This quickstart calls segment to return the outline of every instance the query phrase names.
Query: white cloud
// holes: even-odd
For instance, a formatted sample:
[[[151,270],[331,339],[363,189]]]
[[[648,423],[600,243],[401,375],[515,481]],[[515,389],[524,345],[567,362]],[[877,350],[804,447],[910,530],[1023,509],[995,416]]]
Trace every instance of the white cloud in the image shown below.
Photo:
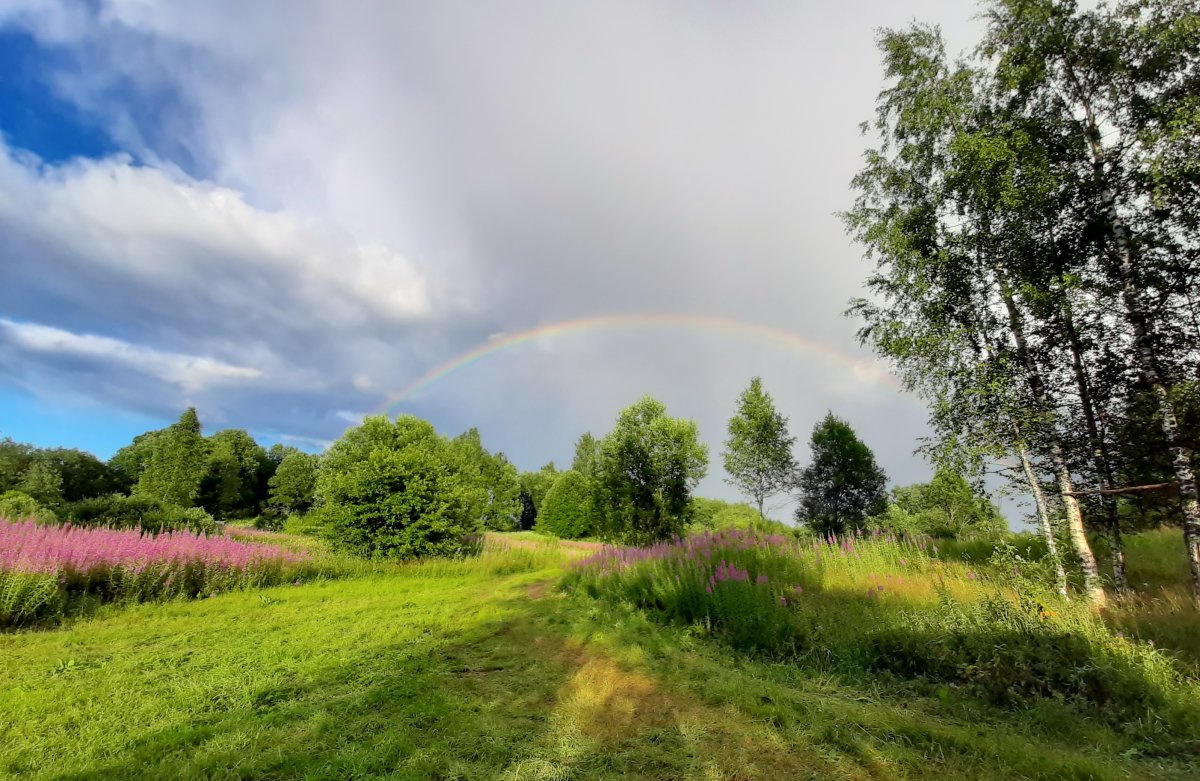
[[[257,369],[233,365],[207,357],[165,352],[114,339],[88,334],[76,334],[61,329],[30,323],[22,323],[0,318],[0,338],[20,348],[36,352],[89,358],[112,363],[115,368],[133,369],[174,384],[187,391],[203,390],[214,386],[262,378],[264,373]]]
[[[500,6],[439,2],[348,7],[320,2],[162,4],[107,0],[87,23],[58,4],[31,3],[9,22],[29,29],[67,62],[51,82],[150,168],[112,159],[48,168],[0,154],[0,251],[18,262],[1,270],[0,314],[262,371],[263,397],[214,396],[245,422],[259,415],[300,434],[336,436],[348,410],[361,410],[474,345],[537,325],[594,314],[637,311],[707,313],[788,329],[852,358],[870,362],[841,313],[868,270],[832,213],[849,205],[848,181],[861,162],[857,123],[868,117],[881,82],[873,31],[919,18],[947,24],[954,49],[970,43],[974,8],[957,0],[726,4],[530,2]],[[507,351],[424,391],[411,407],[452,432],[474,425],[526,466],[565,455],[578,432],[605,430],[620,407],[646,392],[661,395],[677,413],[697,417],[713,448],[712,490],[720,490],[719,444],[736,395],[752,374],[762,374],[800,435],[830,406],[852,418],[898,480],[921,476],[910,455],[924,412],[885,385],[868,364],[832,363],[739,340],[641,333]],[[281,387],[309,394],[280,403]]]

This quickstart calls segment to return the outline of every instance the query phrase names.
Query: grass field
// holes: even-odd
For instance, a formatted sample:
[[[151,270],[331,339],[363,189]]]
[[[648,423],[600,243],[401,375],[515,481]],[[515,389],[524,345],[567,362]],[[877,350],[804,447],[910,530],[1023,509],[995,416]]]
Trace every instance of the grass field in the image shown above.
[[[592,779],[971,778],[1195,778],[1186,757],[1153,757],[1153,747],[1083,719],[1066,718],[1053,704],[1016,713],[962,700],[817,675],[793,665],[753,660],[683,629],[659,626],[631,608],[553,589],[565,553],[527,539],[509,550],[492,550],[479,559],[400,567],[348,579],[225,594],[202,600],[110,607],[64,628],[0,635],[0,775],[19,778]]]

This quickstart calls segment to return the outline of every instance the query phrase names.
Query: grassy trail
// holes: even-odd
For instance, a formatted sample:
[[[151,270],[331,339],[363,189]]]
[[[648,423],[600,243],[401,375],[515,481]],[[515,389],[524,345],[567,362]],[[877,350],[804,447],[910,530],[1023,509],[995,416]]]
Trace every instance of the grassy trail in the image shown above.
[[[339,779],[649,779],[1086,778],[1188,778],[1184,765],[1120,756],[1127,747],[1118,734],[1082,722],[1065,730],[963,703],[861,690],[790,667],[750,661],[681,630],[658,628],[633,612],[546,590],[556,567],[502,575],[484,568],[446,566],[173,603],[120,608],[60,630],[0,635],[0,777],[51,779],[267,778]]]

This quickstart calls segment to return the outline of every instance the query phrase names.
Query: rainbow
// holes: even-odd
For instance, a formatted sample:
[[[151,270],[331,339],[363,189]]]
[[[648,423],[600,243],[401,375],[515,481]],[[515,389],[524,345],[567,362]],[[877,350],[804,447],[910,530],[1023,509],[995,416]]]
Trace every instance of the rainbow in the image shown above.
[[[899,390],[905,390],[899,380],[876,365],[844,354],[795,332],[772,326],[742,321],[718,316],[675,313],[634,313],[598,315],[542,325],[518,332],[499,335],[433,368],[391,396],[382,410],[383,414],[391,415],[397,412],[396,407],[454,372],[498,353],[540,340],[598,331],[657,328],[709,331],[776,343],[784,347],[845,365],[867,380]]]

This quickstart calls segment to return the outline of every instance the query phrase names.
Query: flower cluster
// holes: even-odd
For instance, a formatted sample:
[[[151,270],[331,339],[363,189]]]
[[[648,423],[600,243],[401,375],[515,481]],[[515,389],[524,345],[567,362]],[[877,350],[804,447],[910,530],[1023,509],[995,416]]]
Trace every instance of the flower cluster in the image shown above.
[[[136,530],[40,525],[30,521],[19,523],[0,523],[0,569],[27,572],[82,574],[119,567],[131,573],[136,573],[154,565],[200,562],[219,569],[238,570],[269,562],[300,562],[307,558],[306,554],[268,546],[239,541],[228,537],[195,535],[187,532],[170,532],[155,536],[143,535]]]

